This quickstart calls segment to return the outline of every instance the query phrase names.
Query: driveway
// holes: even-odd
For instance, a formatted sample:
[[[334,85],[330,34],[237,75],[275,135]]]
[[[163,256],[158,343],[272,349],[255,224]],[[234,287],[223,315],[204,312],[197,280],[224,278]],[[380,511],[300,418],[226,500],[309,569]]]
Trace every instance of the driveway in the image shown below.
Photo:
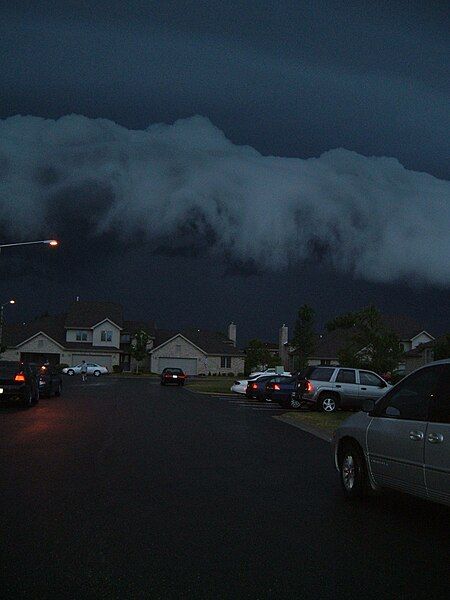
[[[344,502],[332,463],[329,444],[272,417],[283,412],[277,408],[239,403],[238,399],[201,396],[177,387],[160,387],[156,381],[103,378],[82,385],[78,378],[66,379],[62,399],[43,400],[30,411],[0,408],[0,471],[1,572],[6,598],[59,596],[103,598],[327,598],[423,598],[447,592],[450,512],[447,508],[389,492],[355,507]]]

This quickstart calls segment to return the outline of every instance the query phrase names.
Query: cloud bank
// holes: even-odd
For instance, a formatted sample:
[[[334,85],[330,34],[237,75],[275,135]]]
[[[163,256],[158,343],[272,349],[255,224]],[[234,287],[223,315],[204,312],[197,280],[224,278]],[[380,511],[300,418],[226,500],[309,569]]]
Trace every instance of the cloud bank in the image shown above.
[[[71,115],[55,120],[17,116],[0,121],[0,229],[4,236],[18,239],[55,233],[83,213],[85,230],[79,232],[80,238],[101,236],[110,233],[123,242],[142,236],[153,246],[155,252],[209,252],[224,260],[261,269],[279,270],[309,260],[325,263],[338,270],[367,280],[388,282],[409,279],[445,286],[450,285],[450,183],[427,174],[407,170],[394,158],[366,157],[344,149],[331,150],[317,158],[303,159],[263,156],[251,147],[235,145],[207,119],[199,116],[177,121],[173,125],[155,124],[144,130],[129,130],[110,121]]]

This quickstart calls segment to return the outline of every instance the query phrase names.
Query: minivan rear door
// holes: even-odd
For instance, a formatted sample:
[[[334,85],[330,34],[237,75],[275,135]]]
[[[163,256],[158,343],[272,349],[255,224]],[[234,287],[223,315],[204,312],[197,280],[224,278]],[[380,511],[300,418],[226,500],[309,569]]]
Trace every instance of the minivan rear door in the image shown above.
[[[429,421],[425,439],[425,477],[429,499],[450,504],[450,364],[442,365],[445,369],[442,374],[442,378],[437,387],[432,402]]]
[[[367,449],[370,468],[375,481],[380,485],[392,487],[421,496],[427,496],[424,465],[425,439],[427,432],[430,403],[440,376],[440,370],[434,366],[418,370],[404,379],[385,395],[377,404],[373,412],[373,418],[367,430]]]

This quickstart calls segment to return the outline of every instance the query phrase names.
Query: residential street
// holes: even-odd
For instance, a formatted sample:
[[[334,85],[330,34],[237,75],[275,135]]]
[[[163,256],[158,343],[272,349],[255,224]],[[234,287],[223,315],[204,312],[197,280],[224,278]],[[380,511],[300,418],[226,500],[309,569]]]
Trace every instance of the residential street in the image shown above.
[[[450,509],[390,492],[355,506],[344,501],[328,443],[272,417],[283,412],[267,405],[249,404],[235,398],[201,396],[177,387],[161,387],[155,379],[90,378],[87,383],[66,377],[62,398],[44,399],[32,410],[0,407],[0,473],[1,575],[5,597],[47,598],[51,596],[86,598],[317,598],[429,598],[433,592],[443,597],[448,588]]]

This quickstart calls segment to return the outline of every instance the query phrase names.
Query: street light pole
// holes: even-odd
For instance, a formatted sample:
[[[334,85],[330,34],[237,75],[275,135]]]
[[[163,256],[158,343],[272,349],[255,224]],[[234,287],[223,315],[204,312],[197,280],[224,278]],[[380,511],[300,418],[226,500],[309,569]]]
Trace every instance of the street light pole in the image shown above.
[[[33,241],[23,242],[4,244],[0,244],[0,253],[2,248],[18,246],[30,245],[37,244],[46,244],[53,247],[58,246],[59,242],[58,241],[54,239],[49,239],[51,240],[43,240]]]
[[[15,304],[15,301],[16,300],[12,299],[5,303],[1,304],[0,305],[0,352],[1,354],[2,344],[3,325],[4,321],[4,307],[8,304]]]

